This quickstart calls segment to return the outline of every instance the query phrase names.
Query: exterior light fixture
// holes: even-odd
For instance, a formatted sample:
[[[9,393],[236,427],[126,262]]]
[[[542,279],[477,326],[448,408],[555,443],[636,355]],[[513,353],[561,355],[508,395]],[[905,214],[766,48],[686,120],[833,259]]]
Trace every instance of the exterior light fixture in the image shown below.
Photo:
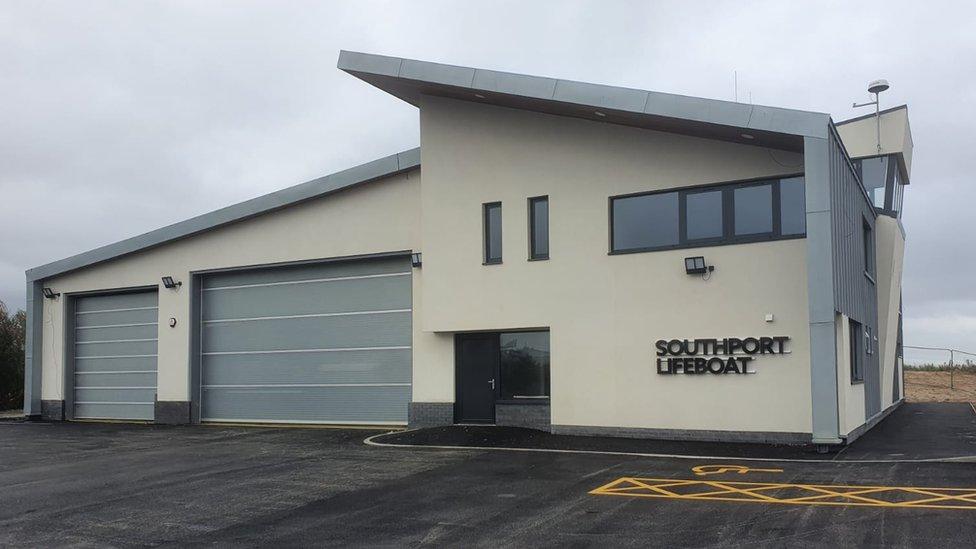
[[[687,257],[684,259],[686,271],[687,274],[705,274],[715,269],[714,266],[707,266],[703,256],[695,256],[693,257]]]
[[[418,268],[422,266],[422,254],[419,252],[415,252],[411,254],[411,259],[412,267]]]
[[[170,276],[162,276],[162,282],[165,288],[170,289],[176,289],[182,285],[182,281],[176,281]]]
[[[43,296],[48,299],[55,299],[62,294],[58,292],[54,292],[51,288],[45,287],[42,290]]]
[[[749,140],[753,140],[755,138],[754,135],[746,133],[741,133],[740,136],[745,139]]]
[[[600,111],[594,111],[594,114],[599,117],[605,117],[606,115],[606,114]]]
[[[478,93],[474,94],[474,97],[480,99],[485,99],[485,96],[481,94],[476,94]]]

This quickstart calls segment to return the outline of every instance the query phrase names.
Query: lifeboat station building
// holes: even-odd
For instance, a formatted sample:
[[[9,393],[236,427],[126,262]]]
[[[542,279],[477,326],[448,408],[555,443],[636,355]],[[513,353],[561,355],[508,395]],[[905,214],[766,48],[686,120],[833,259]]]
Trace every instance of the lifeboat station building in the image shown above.
[[[51,420],[127,420],[174,424],[206,422],[426,426],[488,424],[529,427],[557,433],[677,439],[829,444],[849,443],[902,403],[901,284],[905,234],[900,218],[911,166],[912,142],[905,106],[841,122],[821,113],[714,100],[343,51],[337,68],[418,108],[421,146],[26,271],[28,314],[25,413]]]

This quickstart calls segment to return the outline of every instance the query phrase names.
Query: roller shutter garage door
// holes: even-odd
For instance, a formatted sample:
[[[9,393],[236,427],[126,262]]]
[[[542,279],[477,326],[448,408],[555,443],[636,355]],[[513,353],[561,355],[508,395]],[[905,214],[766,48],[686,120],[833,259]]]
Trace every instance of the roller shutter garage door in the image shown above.
[[[409,258],[394,258],[290,266],[207,275],[201,286],[201,421],[391,424],[406,423],[411,390],[411,266]]]
[[[157,382],[157,340],[158,294],[154,291],[147,292],[77,297],[73,299],[73,387],[72,418],[77,419],[153,420]]]

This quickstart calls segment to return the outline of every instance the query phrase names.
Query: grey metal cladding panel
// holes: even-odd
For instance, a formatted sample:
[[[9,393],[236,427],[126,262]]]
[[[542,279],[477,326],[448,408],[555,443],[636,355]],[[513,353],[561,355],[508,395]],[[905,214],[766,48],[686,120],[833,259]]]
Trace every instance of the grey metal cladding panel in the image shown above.
[[[810,137],[827,138],[828,114],[743,104],[595,84],[492,71],[350,52],[341,52],[338,67],[375,86],[400,97],[414,93],[436,92],[438,85],[450,86],[455,94],[457,87],[519,97],[528,97],[579,106],[587,106],[654,115],[668,118],[694,120],[708,123]],[[398,74],[393,68],[399,64]],[[490,95],[484,101],[492,102]]]
[[[402,60],[400,58],[346,51],[340,51],[338,63],[338,68],[342,70],[353,70],[388,76],[398,76]]]
[[[126,386],[102,388],[91,388],[77,387],[74,394],[75,402],[81,403],[88,402],[125,403],[129,402],[150,403],[154,403],[156,391],[155,386],[144,388],[130,388]]]
[[[27,274],[28,280],[39,280],[169,242],[314,198],[354,185],[378,179],[414,168],[419,167],[419,149],[412,149],[262,196],[236,204],[140,235],[28,270]]]
[[[152,420],[154,415],[154,402],[131,404],[76,404],[74,410],[74,417],[80,419],[118,419],[141,420]]]
[[[472,87],[476,89],[519,96],[543,99],[551,99],[555,92],[557,80],[551,78],[528,76],[479,69],[476,70]]]
[[[329,384],[352,383],[411,383],[411,349],[392,350],[304,353],[261,355],[213,355],[204,357],[203,385],[278,384]]]
[[[400,66],[399,77],[413,80],[463,87],[470,87],[474,79],[475,69],[450,65],[403,59]]]
[[[75,373],[75,385],[80,387],[93,386],[136,387],[157,387],[156,372],[142,373],[116,373],[94,374]]]
[[[109,357],[91,358],[74,361],[75,372],[145,371],[155,371],[157,366],[157,362],[155,357],[139,357],[135,358],[125,357]]]
[[[142,292],[138,293],[127,293],[107,295],[89,296],[81,296],[77,298],[75,307],[76,312],[84,312],[119,309],[123,309],[145,307],[157,307],[158,303],[158,296],[156,292]]]
[[[750,119],[750,106],[744,104],[671,94],[649,92],[645,106],[640,110],[644,113],[674,118],[717,123],[730,126],[747,127]]]
[[[158,309],[152,308],[127,311],[92,312],[88,313],[75,315],[75,327],[102,326],[109,326],[123,324],[154,323],[158,321]]]
[[[833,229],[833,261],[834,303],[836,310],[870,328],[874,337],[878,335],[877,302],[877,287],[865,275],[865,262],[862,232],[865,221],[872,229],[872,234],[876,239],[875,226],[875,214],[851,167],[841,144],[832,132],[828,140],[830,148],[831,202]],[[881,376],[877,348],[872,341],[875,352],[865,357],[864,370],[865,414],[869,418],[881,411]]]
[[[203,288],[208,288],[315,279],[397,273],[411,273],[411,265],[408,257],[392,257],[357,261],[342,261],[247,270],[211,274],[204,277]]]
[[[290,285],[267,286],[208,291],[203,302],[203,317],[205,321],[291,315],[324,314],[411,309],[411,279],[408,275],[379,278],[323,281]]]
[[[830,147],[831,210],[833,227],[834,295],[837,310],[862,323],[874,327],[876,326],[876,287],[864,276],[865,268],[863,249],[862,226],[865,221],[874,229],[875,216],[837,140],[833,136],[829,139]]]
[[[114,340],[149,339],[153,339],[157,337],[157,325],[154,323],[150,324],[126,326],[95,328],[76,329],[74,334],[75,342],[83,342]]]
[[[204,324],[202,341],[204,353],[221,352],[320,349],[400,346],[411,346],[411,312],[370,315],[278,319],[256,322]]]
[[[287,388],[216,388],[204,389],[204,398],[203,420],[251,420],[301,422],[372,423],[401,423],[407,421],[407,412],[411,391],[411,387],[309,387]]]
[[[75,345],[74,353],[76,358],[81,359],[88,357],[101,357],[105,356],[110,357],[140,355],[155,355],[157,352],[157,341],[119,341],[115,342],[78,344]]]
[[[639,90],[560,80],[556,85],[553,99],[557,101],[586,105],[610,109],[615,109],[636,112],[642,112],[646,103],[648,92]]]

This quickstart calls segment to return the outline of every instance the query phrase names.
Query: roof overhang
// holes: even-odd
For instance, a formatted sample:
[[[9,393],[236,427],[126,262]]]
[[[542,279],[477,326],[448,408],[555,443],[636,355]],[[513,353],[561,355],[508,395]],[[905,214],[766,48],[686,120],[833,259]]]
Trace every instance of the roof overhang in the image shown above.
[[[25,271],[28,282],[49,278],[133,253],[152,248],[310,200],[420,167],[420,148],[415,148],[392,155],[223,208],[140,235]]]
[[[422,95],[432,95],[479,103],[612,123],[799,152],[803,149],[803,137],[826,138],[830,119],[828,114],[693,97],[457,66],[347,51],[340,51],[338,68],[415,106],[420,106]]]

